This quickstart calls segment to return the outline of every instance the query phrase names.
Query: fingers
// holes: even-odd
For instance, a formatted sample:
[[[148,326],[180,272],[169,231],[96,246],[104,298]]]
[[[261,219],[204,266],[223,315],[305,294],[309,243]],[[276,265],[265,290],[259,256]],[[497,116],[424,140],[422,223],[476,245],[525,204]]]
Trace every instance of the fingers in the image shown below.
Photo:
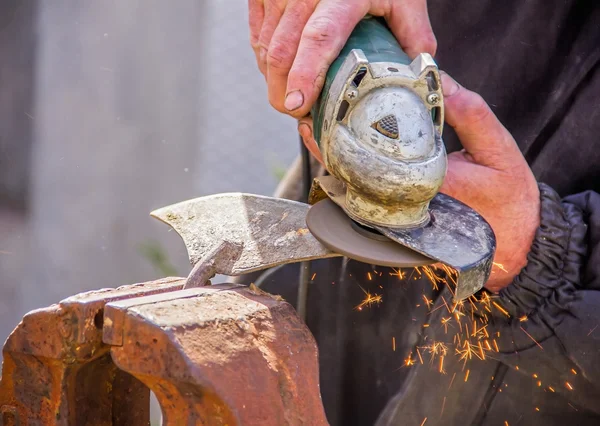
[[[390,10],[385,16],[387,22],[403,49],[409,57],[414,58],[420,53],[429,53],[434,57],[437,47],[437,42],[432,29],[429,19],[426,0],[404,0],[392,2]]]
[[[255,53],[257,64],[262,74],[266,74],[266,69],[260,61],[259,58],[259,40],[264,18],[264,11],[263,0],[248,0],[249,16],[250,38],[251,46]]]
[[[467,153],[477,164],[496,169],[511,169],[517,162],[524,161],[516,143],[510,134],[500,122],[480,95],[462,87],[447,74],[442,71],[441,76],[444,96],[445,120],[455,131]]]
[[[272,106],[280,112],[287,112],[284,106],[288,77],[289,72],[296,56],[303,29],[307,23],[314,9],[316,0],[291,0],[287,6],[270,42],[266,60],[267,77],[269,100]]]
[[[266,77],[267,67],[267,52],[273,35],[280,21],[284,11],[286,2],[285,0],[262,0],[264,3],[264,17],[258,41],[258,54],[259,68],[266,71],[264,73]]]
[[[300,119],[298,126],[298,131],[305,145],[309,151],[320,163],[324,165],[324,162],[321,153],[317,144],[313,136],[313,120],[309,115]]]
[[[315,11],[308,21],[303,31],[296,56],[288,76],[288,81],[284,105],[286,112],[297,117],[301,117],[307,114],[310,108],[317,98],[322,88],[328,68],[338,55],[355,26],[368,11],[368,3],[362,1],[360,5],[346,0],[320,0]]]

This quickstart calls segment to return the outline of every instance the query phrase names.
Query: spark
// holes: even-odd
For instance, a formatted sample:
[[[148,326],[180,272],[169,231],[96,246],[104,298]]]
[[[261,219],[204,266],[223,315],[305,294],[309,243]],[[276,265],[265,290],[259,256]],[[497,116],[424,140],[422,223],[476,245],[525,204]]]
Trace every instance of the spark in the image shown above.
[[[412,351],[407,358],[406,358],[404,363],[406,367],[407,366],[411,366],[415,364],[415,360],[413,359],[412,358]]]
[[[396,276],[401,280],[405,278],[406,276],[406,274],[400,269],[391,268],[393,272],[388,273],[392,276]]]
[[[570,383],[569,382],[565,382],[566,387],[570,390],[573,391],[571,390],[575,390],[574,389]]]
[[[572,405],[573,404],[568,403],[569,406],[576,411],[577,411],[579,410]]]
[[[505,426],[509,426],[509,424],[507,420],[505,420],[504,424],[505,422]]]
[[[446,298],[443,296],[442,295],[442,300],[444,303],[444,305],[448,311],[449,314],[453,313],[452,312],[452,308],[451,310],[449,305],[448,307],[448,302],[446,302]]]
[[[510,314],[496,302],[495,301],[491,303],[505,315],[508,317],[510,317]]]
[[[595,327],[591,329],[587,335],[588,336],[590,336],[598,327],[598,325],[595,326]]]
[[[538,376],[535,372],[532,376],[534,377],[532,378],[538,378]]]
[[[392,338],[392,344],[393,350],[395,353],[396,349],[396,344],[395,337]]]
[[[368,280],[371,281],[372,279],[372,277],[370,272],[367,272]]]
[[[577,375],[577,371],[575,369],[571,369],[571,372],[575,375]]]
[[[450,384],[448,388],[448,390],[450,389],[456,376],[456,371],[453,375],[452,380],[451,378]]]
[[[496,341],[495,339],[493,341],[495,350],[497,351],[495,352],[499,352],[499,349]]]
[[[516,365],[515,368],[518,372],[519,368],[518,365],[517,367]]]
[[[418,348],[416,348],[417,354],[419,358],[421,364],[423,364],[424,363],[420,352]]]
[[[541,387],[542,386],[542,382],[540,381],[538,381],[537,384],[538,387]]]
[[[540,411],[539,407],[535,407],[535,409],[538,413]]]
[[[365,290],[361,287],[360,287],[363,292],[364,292],[366,297],[365,298],[360,304],[355,307],[356,310],[362,311],[363,307],[368,306],[366,307],[370,307],[375,304],[380,304],[382,301],[382,296],[375,293],[373,294]]]
[[[522,322],[526,322],[528,319],[527,315],[524,315],[518,319],[520,320],[518,321]]]
[[[442,409],[441,407],[440,418],[443,414],[444,410],[446,401],[446,397],[444,397],[443,400]]]
[[[539,342],[538,342],[522,327],[519,328],[536,344],[539,348],[543,350],[543,348]]]
[[[548,388],[551,392],[555,392],[555,391],[552,387],[548,387]]]
[[[424,323],[423,328],[428,328],[430,325],[429,324],[425,324]]]
[[[497,266],[496,267],[504,272],[508,272],[504,267],[503,265],[499,263],[493,262],[493,266]]]
[[[445,374],[444,365],[444,356],[440,356],[439,368],[439,372],[442,374]]]
[[[424,426],[425,422],[427,421],[427,417],[426,416],[420,426]]]
[[[314,280],[317,274],[316,272],[314,273],[313,274],[311,278],[311,281],[315,281]]]
[[[470,371],[471,370],[467,370],[466,374],[465,375],[464,382],[467,382],[469,377]]]
[[[482,345],[480,340],[478,345],[482,361],[483,359],[484,361],[485,357],[484,351]]]
[[[433,300],[428,299],[425,295],[424,293],[422,296],[422,297],[428,309],[431,309],[431,307],[433,304]]]
[[[448,325],[448,323],[451,319],[451,317],[446,317],[448,318],[442,318],[441,322],[445,329],[446,334],[447,333]]]

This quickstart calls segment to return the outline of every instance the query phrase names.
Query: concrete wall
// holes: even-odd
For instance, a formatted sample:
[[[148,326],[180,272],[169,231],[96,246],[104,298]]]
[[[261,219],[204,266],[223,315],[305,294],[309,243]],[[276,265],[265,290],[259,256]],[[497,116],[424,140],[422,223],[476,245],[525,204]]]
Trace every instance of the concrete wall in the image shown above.
[[[277,172],[291,163],[298,150],[294,121],[269,109],[263,77],[256,68],[248,40],[246,3],[238,0],[182,0],[167,2],[158,0],[98,1],[52,0],[22,8],[24,22],[13,27],[24,36],[0,42],[0,94],[0,165],[11,163],[11,173],[0,173],[1,184],[8,184],[12,172],[20,174],[17,182],[28,182],[15,192],[24,194],[23,209],[13,209],[5,198],[0,200],[0,340],[5,338],[25,312],[81,291],[148,280],[170,273],[186,274],[189,268],[183,243],[168,228],[147,216],[152,209],[188,198],[223,191],[241,191],[270,194],[277,184]],[[19,161],[6,157],[7,148],[25,153]],[[14,90],[7,101],[6,92],[14,84],[23,84],[32,90]],[[30,141],[31,151],[18,149],[16,145]],[[10,49],[17,50],[23,59],[17,62]]]

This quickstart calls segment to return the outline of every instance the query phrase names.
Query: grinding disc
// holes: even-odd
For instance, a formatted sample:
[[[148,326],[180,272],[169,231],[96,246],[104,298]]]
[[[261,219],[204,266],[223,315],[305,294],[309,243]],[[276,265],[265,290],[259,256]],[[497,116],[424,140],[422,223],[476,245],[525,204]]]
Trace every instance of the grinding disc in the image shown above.
[[[431,264],[435,261],[374,232],[372,234],[352,221],[339,206],[329,199],[323,199],[310,208],[306,217],[307,226],[314,237],[329,249],[348,257],[369,264],[392,267],[410,267]]]

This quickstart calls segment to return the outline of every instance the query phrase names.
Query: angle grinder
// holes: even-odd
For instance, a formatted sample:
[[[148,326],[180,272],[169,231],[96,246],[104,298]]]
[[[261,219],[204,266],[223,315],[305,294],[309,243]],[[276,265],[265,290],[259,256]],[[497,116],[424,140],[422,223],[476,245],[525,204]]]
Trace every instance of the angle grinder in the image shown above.
[[[412,60],[405,54],[382,18],[367,16],[357,25],[340,54],[328,70],[323,90],[312,111],[315,137],[329,176],[314,179],[309,202],[311,206],[306,221],[309,230],[323,245],[350,258],[377,265],[402,267],[441,262],[452,267],[459,273],[456,298],[460,300],[480,289],[489,278],[495,246],[495,237],[489,224],[475,211],[459,201],[439,192],[446,174],[447,158],[442,136],[444,117],[443,95],[438,67],[430,54],[422,53]]]

